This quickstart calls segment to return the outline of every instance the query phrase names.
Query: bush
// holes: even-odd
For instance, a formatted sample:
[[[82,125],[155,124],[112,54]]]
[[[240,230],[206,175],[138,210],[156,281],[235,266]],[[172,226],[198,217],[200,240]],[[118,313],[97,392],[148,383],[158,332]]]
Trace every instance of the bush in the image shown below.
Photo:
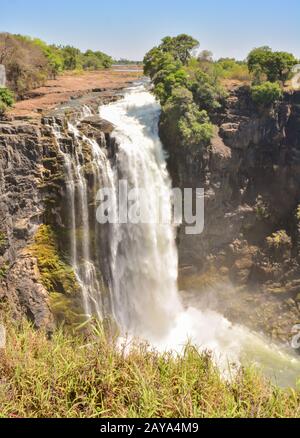
[[[220,60],[214,64],[215,71],[217,76],[221,78],[228,79],[238,80],[243,81],[251,81],[251,75],[248,68],[247,64],[244,62],[239,62],[234,59],[220,59]]]
[[[48,45],[43,41],[37,38],[36,38],[32,40],[34,44],[41,48],[44,54],[48,61],[48,65],[50,78],[54,78],[55,79],[57,75],[58,74],[62,72],[64,68],[64,62],[61,49],[53,45]]]
[[[13,105],[14,101],[14,96],[12,92],[7,88],[0,88],[0,101],[2,102],[9,107],[10,107]]]
[[[171,96],[163,107],[162,110],[161,124],[168,133],[173,144],[179,146],[181,145],[186,146],[194,145],[205,146],[209,143],[213,134],[213,127],[206,111],[200,109],[194,102],[192,93],[184,87],[179,87],[174,89]]]
[[[221,103],[225,95],[224,89],[220,86],[218,82],[214,77],[209,75],[198,68],[193,69],[195,70],[188,70],[189,75],[190,79],[189,88],[193,94],[195,103],[202,109],[206,110],[208,113],[213,112],[221,107]]]
[[[274,83],[267,81],[260,85],[252,86],[251,91],[251,95],[254,102],[259,105],[266,107],[270,106],[274,103],[282,98],[283,93],[281,88],[278,83]]]
[[[278,249],[282,247],[290,247],[291,245],[291,238],[286,234],[288,233],[284,230],[279,230],[266,239],[267,241],[268,246],[273,249]]]

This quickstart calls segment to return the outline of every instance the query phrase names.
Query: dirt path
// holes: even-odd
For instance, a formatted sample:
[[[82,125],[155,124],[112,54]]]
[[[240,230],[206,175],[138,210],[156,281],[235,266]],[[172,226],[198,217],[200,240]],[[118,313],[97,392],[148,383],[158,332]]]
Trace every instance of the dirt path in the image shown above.
[[[72,97],[79,97],[88,92],[95,90],[117,90],[123,88],[130,83],[142,75],[142,70],[135,68],[131,70],[115,69],[92,72],[83,72],[79,74],[64,74],[60,76],[55,80],[49,80],[43,87],[33,90],[30,94],[28,99],[16,103],[9,114],[14,117],[21,117],[28,116],[32,117],[37,116],[43,111],[48,110],[68,101]]]

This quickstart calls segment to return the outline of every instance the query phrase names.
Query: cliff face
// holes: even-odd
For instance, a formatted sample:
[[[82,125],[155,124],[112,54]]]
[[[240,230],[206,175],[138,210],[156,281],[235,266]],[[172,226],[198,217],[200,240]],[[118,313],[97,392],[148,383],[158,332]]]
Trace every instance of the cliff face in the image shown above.
[[[204,150],[174,148],[168,141],[168,133],[161,130],[161,136],[169,155],[169,167],[175,187],[205,188],[205,230],[200,236],[186,236],[183,229],[179,229],[180,285],[187,290],[207,289],[207,271],[212,272],[213,282],[220,284],[230,284],[242,291],[238,298],[234,296],[236,302],[244,301],[238,311],[231,303],[232,293],[222,294],[221,307],[228,307],[228,316],[242,322],[245,316],[249,320],[249,302],[253,301],[253,309],[262,309],[261,316],[248,324],[265,331],[277,338],[285,341],[294,324],[299,322],[300,290],[299,242],[300,216],[300,92],[287,93],[283,101],[270,110],[261,112],[253,106],[247,88],[239,88],[232,91],[222,112],[213,116],[217,127],[211,146]]]
[[[46,327],[51,332],[55,317],[65,310],[61,304],[67,306],[70,293],[75,294],[70,301],[77,303],[72,305],[80,314],[80,305],[75,292],[78,296],[78,285],[69,263],[70,255],[68,237],[70,227],[67,201],[67,178],[60,150],[52,129],[53,125],[60,126],[61,134],[61,143],[70,156],[76,150],[75,139],[67,129],[67,122],[77,118],[84,105],[88,105],[96,113],[98,106],[102,103],[107,103],[118,98],[114,93],[102,97],[101,91],[84,97],[47,114],[40,119],[27,119],[23,117],[0,123],[0,305],[8,302],[16,317],[24,313],[38,327]],[[110,140],[111,127],[95,116],[86,119],[78,128],[83,135],[96,140],[108,156],[112,155]],[[93,186],[90,149],[91,145],[86,143],[83,151],[84,175],[89,188]],[[104,283],[108,281],[105,259],[105,236],[103,236],[103,265],[98,267]],[[95,220],[95,195],[89,189],[89,209],[94,211],[90,220]],[[37,240],[37,236],[41,241],[40,246]]]

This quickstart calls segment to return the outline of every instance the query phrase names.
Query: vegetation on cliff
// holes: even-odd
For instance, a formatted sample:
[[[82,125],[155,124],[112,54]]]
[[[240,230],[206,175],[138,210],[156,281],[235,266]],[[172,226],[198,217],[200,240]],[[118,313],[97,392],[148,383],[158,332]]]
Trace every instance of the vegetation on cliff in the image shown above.
[[[252,50],[248,56],[247,60],[248,68],[253,77],[253,83],[251,89],[252,100],[260,107],[269,107],[274,103],[281,99],[283,95],[282,87],[287,80],[291,78],[292,68],[299,62],[292,54],[285,52],[272,51],[272,49],[267,46],[263,46]]]
[[[254,102],[260,106],[269,106],[273,103],[279,100],[283,96],[283,92],[281,86],[276,82],[274,83],[267,81],[261,84],[257,85],[253,85],[251,88],[251,95]]]
[[[14,102],[14,96],[12,92],[7,88],[0,88],[0,115],[4,113],[7,109],[8,108],[12,106]]]
[[[161,124],[162,130],[167,132],[173,144],[185,146],[190,145],[207,146],[213,134],[213,126],[210,119],[211,115],[222,108],[226,94],[221,82],[231,79],[236,79],[252,85],[250,89],[250,93],[254,103],[259,107],[269,107],[283,97],[283,85],[291,76],[292,68],[298,61],[293,55],[285,52],[274,52],[268,47],[263,47],[251,50],[246,61],[238,61],[228,58],[222,58],[217,61],[213,61],[212,53],[206,50],[197,54],[199,42],[189,35],[182,34],[175,37],[165,37],[159,46],[152,48],[144,57],[144,73],[149,75],[154,86],[154,93],[160,101],[162,106]]]
[[[42,283],[50,295],[50,301],[51,309],[57,321],[63,322],[68,325],[78,321],[78,317],[81,312],[81,298],[80,289],[72,267],[67,264],[60,252],[58,248],[56,235],[50,226],[43,224],[39,228],[35,236],[35,242],[30,247],[30,252],[37,260]]]
[[[258,374],[254,368],[238,369],[233,370],[233,376],[230,381],[223,380],[208,354],[201,354],[189,344],[186,348],[183,355],[159,354],[141,345],[132,346],[129,353],[117,346],[114,341],[108,341],[100,325],[96,323],[82,334],[64,334],[62,330],[57,330],[53,335],[51,340],[42,332],[36,332],[25,320],[21,325],[9,321],[6,350],[0,350],[0,374],[1,378],[0,399],[1,408],[0,417],[76,418],[107,418],[111,417],[136,418],[192,418],[221,417],[238,418],[300,417],[300,396],[293,389],[283,390],[274,386]]]
[[[49,45],[37,38],[32,38],[20,35],[14,35],[6,33],[0,33],[0,64],[4,64],[6,68],[8,87],[13,90],[18,98],[24,97],[28,91],[40,86],[48,79],[55,78],[57,74],[67,70],[97,70],[110,67],[112,63],[112,58],[104,53],[99,51],[94,51],[88,50],[83,53],[78,49],[71,46],[61,46]]]

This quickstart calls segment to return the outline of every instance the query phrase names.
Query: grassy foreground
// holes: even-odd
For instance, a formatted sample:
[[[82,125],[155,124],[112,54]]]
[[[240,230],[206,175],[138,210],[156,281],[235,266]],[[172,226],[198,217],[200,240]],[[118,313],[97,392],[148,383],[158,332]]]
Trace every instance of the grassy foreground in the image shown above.
[[[35,331],[26,321],[20,325],[8,327],[6,350],[0,350],[0,417],[127,417],[300,417],[300,394],[292,390],[284,391],[273,386],[252,369],[239,370],[231,384],[221,379],[208,354],[199,354],[192,346],[187,346],[182,357],[173,357],[169,354],[161,355],[149,351],[143,346],[133,347],[131,352],[127,354],[115,348],[112,342],[107,341],[100,328],[94,327],[88,335],[63,334],[63,330],[56,331],[50,341],[45,334]]]

